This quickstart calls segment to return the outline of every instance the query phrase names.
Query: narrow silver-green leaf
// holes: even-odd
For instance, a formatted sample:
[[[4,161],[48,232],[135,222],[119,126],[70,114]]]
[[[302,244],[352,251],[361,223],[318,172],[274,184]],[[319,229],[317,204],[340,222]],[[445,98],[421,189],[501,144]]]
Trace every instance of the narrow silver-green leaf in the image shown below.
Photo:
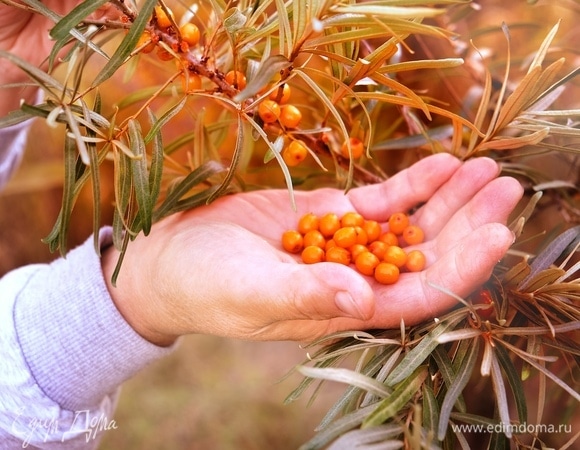
[[[148,143],[159,135],[161,128],[165,125],[182,110],[185,105],[187,101],[187,97],[184,97],[179,103],[172,107],[163,114],[159,119],[152,122],[152,126],[147,134],[144,139],[145,143]],[[151,113],[149,114],[150,120],[152,119]]]
[[[149,20],[154,8],[157,4],[157,0],[144,0],[139,13],[129,31],[115,52],[110,59],[95,78],[92,85],[97,86],[115,74],[119,67],[123,65],[127,58],[131,53],[140,37]]]
[[[134,119],[130,119],[128,123],[129,139],[130,147],[135,157],[131,162],[131,168],[132,176],[140,221],[145,236],[150,232],[152,220],[152,212],[153,206],[150,195],[148,165],[145,144],[139,122]]]
[[[109,1],[110,0],[93,0],[91,1],[86,1],[82,2],[74,8],[65,16],[57,22],[57,23],[50,31],[50,36],[55,40],[66,38],[75,27],[97,9]]]
[[[444,333],[462,319],[460,317],[441,323],[422,338],[420,343],[416,347],[409,351],[397,366],[385,380],[385,384],[389,386],[393,386],[409,376],[418,366],[420,366],[431,353],[439,344],[438,337]]]
[[[510,415],[505,386],[499,363],[495,354],[495,352],[492,352],[491,359],[491,378],[496,401],[496,407],[497,407],[501,423],[505,426],[504,433],[506,437],[511,438],[512,434],[511,430],[509,426],[510,422]]]
[[[152,150],[151,163],[149,175],[150,195],[150,200],[153,207],[156,203],[161,189],[161,183],[163,174],[164,160],[164,153],[161,130],[159,128],[156,133],[152,135]],[[154,114],[149,108],[148,110],[149,118],[151,123],[154,124],[158,123]],[[151,134],[151,130],[147,135]]]
[[[527,423],[527,407],[526,396],[521,379],[508,353],[502,345],[495,345],[495,353],[499,363],[503,369],[513,394],[518,415],[519,423]]]
[[[362,389],[373,393],[383,398],[387,397],[391,392],[386,386],[373,378],[352,370],[344,368],[320,368],[305,366],[299,366],[298,371],[303,375],[308,377],[333,381],[347,384],[358,387]]]
[[[382,400],[373,412],[366,417],[361,426],[363,428],[375,426],[383,423],[387,420],[393,417],[403,409],[412,397],[421,391],[421,387],[428,374],[428,370],[427,366],[419,366],[400,383],[396,387],[390,395]]]
[[[449,420],[450,415],[457,400],[471,377],[477,359],[479,355],[479,339],[476,338],[471,341],[470,349],[458,370],[451,384],[447,386],[447,392],[441,406],[438,427],[438,439],[443,440],[445,436]]]
[[[440,408],[436,398],[432,389],[427,383],[424,383],[422,390],[423,395],[422,410],[422,418],[423,426],[426,430],[431,431],[435,433],[439,420],[439,414]]]

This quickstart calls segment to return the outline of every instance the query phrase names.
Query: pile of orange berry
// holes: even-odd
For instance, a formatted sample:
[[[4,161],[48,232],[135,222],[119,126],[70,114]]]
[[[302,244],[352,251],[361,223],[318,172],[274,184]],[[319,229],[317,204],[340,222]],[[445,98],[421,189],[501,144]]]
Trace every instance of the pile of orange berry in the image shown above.
[[[393,284],[397,282],[402,271],[415,272],[422,271],[426,264],[425,256],[420,250],[414,249],[407,251],[404,247],[420,244],[424,239],[424,232],[419,226],[411,224],[408,214],[401,212],[392,214],[388,221],[388,231],[384,231],[377,221],[365,219],[360,213],[348,212],[340,217],[331,212],[319,217],[313,213],[307,213],[300,218],[296,229],[284,231],[281,238],[283,249],[290,253],[301,254],[302,262],[309,264],[324,262],[333,262],[353,266],[362,274],[374,277],[376,281],[382,284]]]

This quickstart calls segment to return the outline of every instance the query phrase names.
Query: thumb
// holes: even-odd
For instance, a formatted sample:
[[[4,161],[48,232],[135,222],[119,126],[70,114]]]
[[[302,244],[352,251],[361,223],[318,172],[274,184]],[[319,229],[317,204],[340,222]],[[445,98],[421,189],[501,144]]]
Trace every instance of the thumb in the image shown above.
[[[289,284],[288,280],[288,271],[286,271],[285,280],[287,301],[297,314],[296,319],[322,320],[341,317],[367,320],[373,316],[375,308],[374,295],[372,289],[364,277],[348,267],[335,263],[318,263],[310,265],[299,264],[293,266]]]

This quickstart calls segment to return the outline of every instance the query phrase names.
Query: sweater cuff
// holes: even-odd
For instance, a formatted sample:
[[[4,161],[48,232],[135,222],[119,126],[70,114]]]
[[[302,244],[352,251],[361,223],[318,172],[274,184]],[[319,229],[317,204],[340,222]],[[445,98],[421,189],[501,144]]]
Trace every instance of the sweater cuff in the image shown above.
[[[31,279],[16,301],[14,312],[15,326],[24,356],[37,383],[47,396],[67,410],[78,410],[99,404],[104,396],[111,394],[121,384],[146,366],[170,353],[174,347],[158,347],[138,335],[119,313],[110,296],[102,273],[101,262],[93,247],[93,238],[69,253],[66,258],[59,259],[37,272]],[[103,228],[99,237],[101,248],[111,244],[111,228]]]

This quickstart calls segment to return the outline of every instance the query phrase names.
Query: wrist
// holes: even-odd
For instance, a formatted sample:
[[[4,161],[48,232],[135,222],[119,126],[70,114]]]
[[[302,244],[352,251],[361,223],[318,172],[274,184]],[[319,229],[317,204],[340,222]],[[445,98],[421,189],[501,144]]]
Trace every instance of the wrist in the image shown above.
[[[158,315],[155,310],[155,301],[150,302],[137,286],[142,285],[131,270],[128,263],[124,262],[115,286],[112,282],[112,278],[120,253],[112,246],[102,250],[101,264],[106,285],[114,304],[124,319],[141,337],[154,344],[163,347],[171,346],[179,336],[166,334],[157,330],[156,324]]]

